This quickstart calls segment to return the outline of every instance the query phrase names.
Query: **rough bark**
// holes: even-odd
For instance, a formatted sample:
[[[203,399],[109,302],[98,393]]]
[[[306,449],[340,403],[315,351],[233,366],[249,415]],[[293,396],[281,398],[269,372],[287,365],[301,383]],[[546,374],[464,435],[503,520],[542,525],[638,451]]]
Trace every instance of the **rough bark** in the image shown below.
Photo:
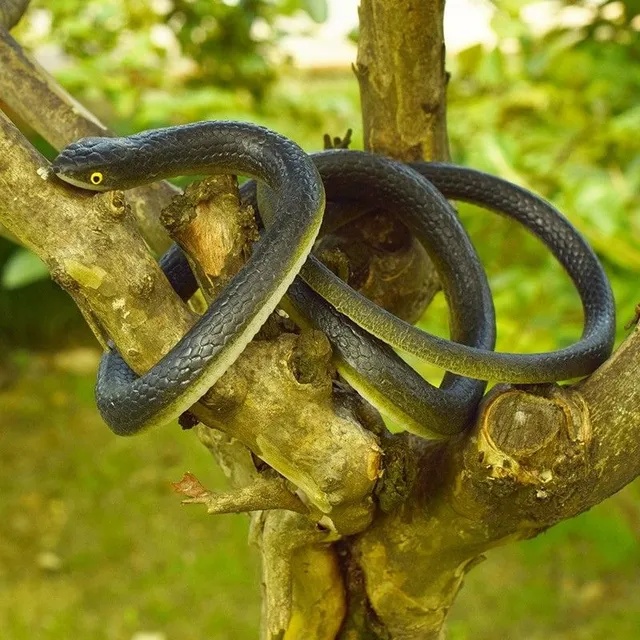
[[[25,246],[37,253],[48,265],[53,278],[72,296],[104,345],[106,335],[117,335],[120,350],[135,370],[142,371],[168,351],[194,321],[194,315],[180,302],[147,250],[120,192],[93,195],[78,189],[71,189],[52,179],[47,179],[49,163],[29,144],[11,122],[0,111],[0,184],[3,194],[0,200],[0,218],[4,226]],[[146,307],[139,306],[142,298]]]
[[[365,147],[373,152],[382,153],[407,162],[423,159],[445,159],[449,157],[446,123],[446,90],[445,49],[443,27],[445,0],[405,0],[401,3],[384,0],[362,0],[359,10],[360,22],[360,36],[356,73],[360,85]]]
[[[423,158],[448,159],[448,146],[445,121],[446,103],[443,26],[444,1],[406,0],[400,3],[386,0],[362,0],[359,7],[360,27],[357,63],[354,68],[360,87],[365,149],[404,161],[411,161]],[[338,249],[349,257],[351,269],[350,284],[387,309],[412,321],[418,320],[439,288],[435,269],[423,248],[391,212],[382,211],[344,227],[322,246]]]
[[[367,527],[373,516],[372,489],[380,474],[381,452],[376,437],[360,425],[368,423],[366,411],[359,411],[361,401],[349,390],[334,386],[330,344],[322,333],[312,330],[293,335],[291,324],[275,313],[255,341],[249,345],[240,359],[191,412],[209,426],[199,425],[198,434],[232,480],[243,470],[243,481],[235,496],[205,496],[202,500],[211,511],[236,503],[236,512],[249,487],[262,486],[252,458],[243,457],[228,464],[230,436],[288,479],[292,491],[302,491],[305,497],[303,513],[292,513],[289,494],[274,503],[272,493],[261,502],[263,511],[252,516],[252,539],[262,552],[263,608],[261,638],[278,638],[286,629],[287,637],[334,639],[347,607],[336,555],[329,542]],[[228,178],[210,178],[187,189],[185,196],[163,212],[162,220],[191,259],[205,299],[211,301],[241,265],[250,252],[250,241],[258,236],[253,212],[242,207]]]
[[[437,638],[467,571],[481,561],[483,553],[496,546],[535,536],[557,522],[575,516],[607,498],[640,475],[639,439],[640,423],[640,386],[632,373],[640,360],[640,332],[637,328],[606,365],[584,382],[574,386],[543,385],[525,388],[499,387],[486,397],[477,422],[470,432],[446,445],[428,448],[408,437],[408,444],[421,452],[420,475],[408,500],[397,510],[376,519],[373,526],[358,538],[354,548],[363,572],[371,606],[393,638]]]

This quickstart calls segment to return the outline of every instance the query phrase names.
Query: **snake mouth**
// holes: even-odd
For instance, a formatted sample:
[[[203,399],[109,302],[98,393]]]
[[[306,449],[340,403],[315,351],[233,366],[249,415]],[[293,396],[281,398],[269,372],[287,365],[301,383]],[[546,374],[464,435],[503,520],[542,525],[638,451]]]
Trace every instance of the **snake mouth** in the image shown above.
[[[49,171],[49,175],[53,174],[64,182],[85,190],[90,190],[98,192],[103,192],[108,190],[108,187],[104,187],[103,185],[95,185],[87,181],[84,181],[73,176],[54,166],[52,166]]]

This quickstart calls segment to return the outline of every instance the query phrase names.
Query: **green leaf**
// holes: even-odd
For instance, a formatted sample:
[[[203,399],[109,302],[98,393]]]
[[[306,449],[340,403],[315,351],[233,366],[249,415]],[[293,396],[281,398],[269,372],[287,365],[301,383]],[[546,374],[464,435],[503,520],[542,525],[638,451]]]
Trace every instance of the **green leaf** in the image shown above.
[[[328,6],[326,0],[303,0],[302,7],[316,23],[322,23],[326,21],[328,17]]]
[[[5,264],[2,274],[1,285],[6,289],[16,289],[45,278],[49,276],[49,270],[43,261],[31,252],[25,249],[17,249],[9,258]]]

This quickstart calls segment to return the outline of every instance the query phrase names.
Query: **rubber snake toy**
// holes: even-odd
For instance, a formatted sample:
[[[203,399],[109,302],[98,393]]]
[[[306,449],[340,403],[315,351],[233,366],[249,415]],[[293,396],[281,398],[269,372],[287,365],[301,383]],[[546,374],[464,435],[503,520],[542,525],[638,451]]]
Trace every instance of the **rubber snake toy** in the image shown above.
[[[258,208],[264,230],[249,259],[191,330],[149,371],[138,378],[113,348],[102,357],[96,389],[99,410],[112,431],[124,436],[173,420],[195,403],[230,367],[286,293],[298,316],[325,332],[332,343],[341,375],[369,401],[410,430],[425,437],[440,438],[459,432],[470,423],[488,380],[516,383],[550,382],[587,375],[600,365],[612,352],[615,326],[614,302],[609,282],[595,254],[573,226],[549,204],[528,191],[496,177],[459,166],[436,163],[403,164],[365,152],[337,150],[307,156],[296,144],[269,130],[247,123],[212,121],[148,131],[124,138],[84,138],[67,146],[53,162],[52,172],[71,184],[93,190],[126,189],[177,175],[216,173],[245,175],[257,179],[242,186],[241,196]],[[573,346],[547,353],[527,354],[495,353],[495,312],[486,276],[470,241],[447,199],[470,202],[510,217],[524,225],[546,244],[573,280],[585,310],[583,335]],[[451,341],[433,336],[383,310],[344,283],[310,253],[323,223],[325,188],[328,199],[343,206],[364,203],[393,210],[425,247],[436,267],[450,310]],[[174,245],[159,263],[177,292],[186,300],[198,287],[181,250]],[[438,390],[425,381],[394,352],[395,348],[448,370]],[[339,220],[324,221],[335,228]]]

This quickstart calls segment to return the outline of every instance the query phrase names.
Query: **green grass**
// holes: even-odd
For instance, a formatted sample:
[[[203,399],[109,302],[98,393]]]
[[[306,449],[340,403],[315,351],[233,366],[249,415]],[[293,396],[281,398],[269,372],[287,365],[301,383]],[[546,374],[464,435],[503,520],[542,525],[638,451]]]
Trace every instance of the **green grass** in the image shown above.
[[[101,421],[93,405],[93,374],[74,375],[54,367],[52,357],[22,355],[14,361],[14,382],[0,394],[3,420],[0,445],[0,638],[13,640],[84,638],[118,640],[142,631],[163,633],[165,638],[226,640],[256,638],[259,615],[259,572],[257,552],[247,545],[248,519],[243,516],[207,516],[201,507],[183,507],[169,485],[189,470],[210,488],[222,488],[225,482],[210,456],[193,435],[173,425],[130,439],[115,437]],[[450,637],[454,640],[524,639],[559,640],[635,639],[640,625],[640,485],[636,483],[586,514],[561,524],[536,539],[492,551],[487,561],[471,572],[450,616]],[[51,567],[46,554],[61,564]]]
[[[561,523],[535,539],[493,551],[489,555],[488,560],[470,573],[450,617],[450,638],[456,640],[502,638],[536,640],[593,640],[613,638],[627,640],[637,638],[640,627],[640,594],[637,588],[640,578],[640,546],[638,481],[615,496],[581,516]]]
[[[49,358],[36,358],[26,364],[15,384],[0,395],[3,423],[0,433],[0,513],[0,636],[4,639],[128,638],[138,631],[162,631],[170,638],[251,638],[256,636],[259,610],[259,575],[256,552],[247,547],[247,517],[240,516],[208,517],[202,508],[181,506],[169,483],[179,479],[184,471],[192,471],[208,485],[222,486],[221,474],[193,435],[174,426],[132,439],[115,438],[100,420],[92,403],[93,375],[77,377],[51,368]],[[46,553],[60,560],[60,568],[46,569]]]

